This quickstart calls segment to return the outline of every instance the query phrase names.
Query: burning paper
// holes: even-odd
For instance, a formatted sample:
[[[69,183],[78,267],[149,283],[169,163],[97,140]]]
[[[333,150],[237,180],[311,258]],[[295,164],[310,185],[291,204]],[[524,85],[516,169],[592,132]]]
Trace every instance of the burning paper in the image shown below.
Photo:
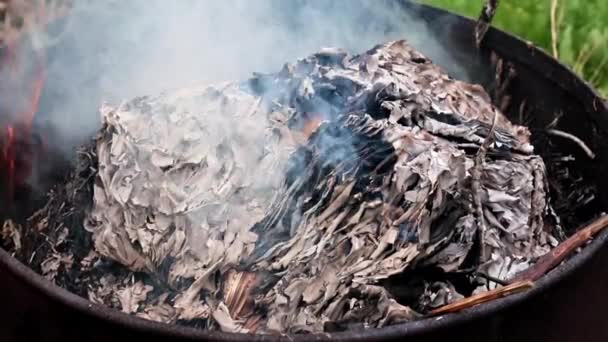
[[[378,327],[412,319],[424,312],[465,296],[448,280],[428,282],[411,302],[403,302],[382,284],[389,278],[426,268],[438,268],[447,274],[472,266],[498,279],[508,279],[550,249],[556,241],[543,227],[549,209],[543,160],[532,152],[527,129],[510,123],[491,103],[483,88],[455,80],[403,41],[393,41],[354,56],[338,49],[326,49],[270,75],[257,75],[246,82],[175,91],[152,97],[139,97],[117,108],[102,108],[104,125],[97,139],[98,172],[95,181],[93,207],[86,228],[93,234],[96,252],[137,272],[145,272],[166,285],[165,293],[153,295],[143,283],[137,285],[142,298],[122,309],[158,321],[206,319],[209,325],[226,331],[263,333],[318,332],[342,326]],[[492,141],[484,161],[477,165],[475,156],[486,138]],[[477,170],[481,175],[476,188],[473,175]],[[121,289],[121,294],[130,294],[134,289]]]

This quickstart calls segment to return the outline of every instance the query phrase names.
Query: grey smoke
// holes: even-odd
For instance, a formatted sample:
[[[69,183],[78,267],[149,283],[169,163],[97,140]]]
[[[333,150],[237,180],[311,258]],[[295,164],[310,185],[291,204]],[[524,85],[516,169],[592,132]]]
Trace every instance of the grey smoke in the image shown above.
[[[115,104],[133,97],[191,85],[248,78],[253,72],[278,71],[284,63],[306,56],[324,47],[334,46],[343,48],[353,53],[364,51],[379,43],[398,38],[405,38],[416,47],[453,71],[460,72],[421,20],[417,20],[415,13],[407,13],[399,8],[398,1],[372,0],[284,0],[232,0],[212,1],[178,0],[174,1],[148,0],[114,1],[110,0],[77,1],[73,12],[67,20],[52,27],[48,34],[59,36],[52,39],[47,67],[48,81],[41,105],[44,111],[38,119],[55,130],[62,139],[61,146],[68,150],[97,129],[99,124],[98,109],[103,100]]]

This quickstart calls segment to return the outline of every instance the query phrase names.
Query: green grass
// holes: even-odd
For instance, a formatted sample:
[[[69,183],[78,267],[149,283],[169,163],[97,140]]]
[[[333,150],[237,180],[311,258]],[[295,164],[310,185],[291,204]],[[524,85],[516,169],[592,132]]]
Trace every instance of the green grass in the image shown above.
[[[604,96],[608,95],[608,24],[608,0],[558,0],[556,13],[557,53],[559,59],[599,90]],[[553,55],[551,21],[551,0],[501,0],[500,5],[493,23],[496,27],[512,33],[539,46],[549,53]],[[470,17],[476,18],[480,12],[483,0],[421,0],[421,2],[440,7]]]

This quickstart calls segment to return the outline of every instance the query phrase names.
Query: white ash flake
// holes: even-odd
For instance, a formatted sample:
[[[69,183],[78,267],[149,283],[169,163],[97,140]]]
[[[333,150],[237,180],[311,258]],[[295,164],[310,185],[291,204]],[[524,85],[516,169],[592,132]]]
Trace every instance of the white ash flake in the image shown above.
[[[11,220],[6,220],[3,224],[0,233],[0,237],[5,241],[11,241],[12,246],[11,250],[17,253],[21,251],[22,245],[21,236],[22,238],[21,230],[21,226],[17,225]]]
[[[139,281],[131,285],[116,291],[115,295],[120,304],[122,311],[126,313],[134,313],[138,311],[141,302],[145,300],[148,293],[153,290],[153,287],[149,285],[145,285],[143,282]]]
[[[177,316],[175,308],[171,304],[167,303],[168,294],[166,293],[158,297],[155,304],[145,306],[142,312],[137,313],[137,316],[150,320],[158,322],[169,323],[173,323],[176,319]]]
[[[88,254],[80,261],[81,271],[86,271],[90,270],[93,265],[94,262],[99,256],[95,250],[90,250]]]
[[[45,260],[40,265],[43,276],[49,280],[54,281],[58,273],[59,268],[62,267],[66,270],[68,270],[73,266],[74,259],[72,254],[62,254],[55,252]]]

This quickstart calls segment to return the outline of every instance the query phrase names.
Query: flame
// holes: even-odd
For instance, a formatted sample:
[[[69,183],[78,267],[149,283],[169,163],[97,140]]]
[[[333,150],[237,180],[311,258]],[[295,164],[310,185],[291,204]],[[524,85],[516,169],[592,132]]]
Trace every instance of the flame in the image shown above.
[[[33,139],[33,125],[36,113],[38,110],[39,104],[46,78],[44,59],[40,51],[37,51],[36,60],[37,64],[35,77],[31,88],[30,99],[24,113],[11,113],[8,116],[10,120],[5,126],[0,128],[0,138],[4,135],[4,141],[0,141],[0,146],[2,146],[2,151],[0,161],[0,169],[4,169],[4,180],[6,191],[6,196],[9,202],[14,199],[16,188],[24,183],[31,173],[32,161],[31,149],[25,147],[30,146]],[[6,66],[12,74],[13,78],[19,80],[19,76],[17,71],[19,62],[16,57],[16,44],[7,44],[7,52],[5,58],[0,66]],[[0,99],[5,101],[11,99]]]

